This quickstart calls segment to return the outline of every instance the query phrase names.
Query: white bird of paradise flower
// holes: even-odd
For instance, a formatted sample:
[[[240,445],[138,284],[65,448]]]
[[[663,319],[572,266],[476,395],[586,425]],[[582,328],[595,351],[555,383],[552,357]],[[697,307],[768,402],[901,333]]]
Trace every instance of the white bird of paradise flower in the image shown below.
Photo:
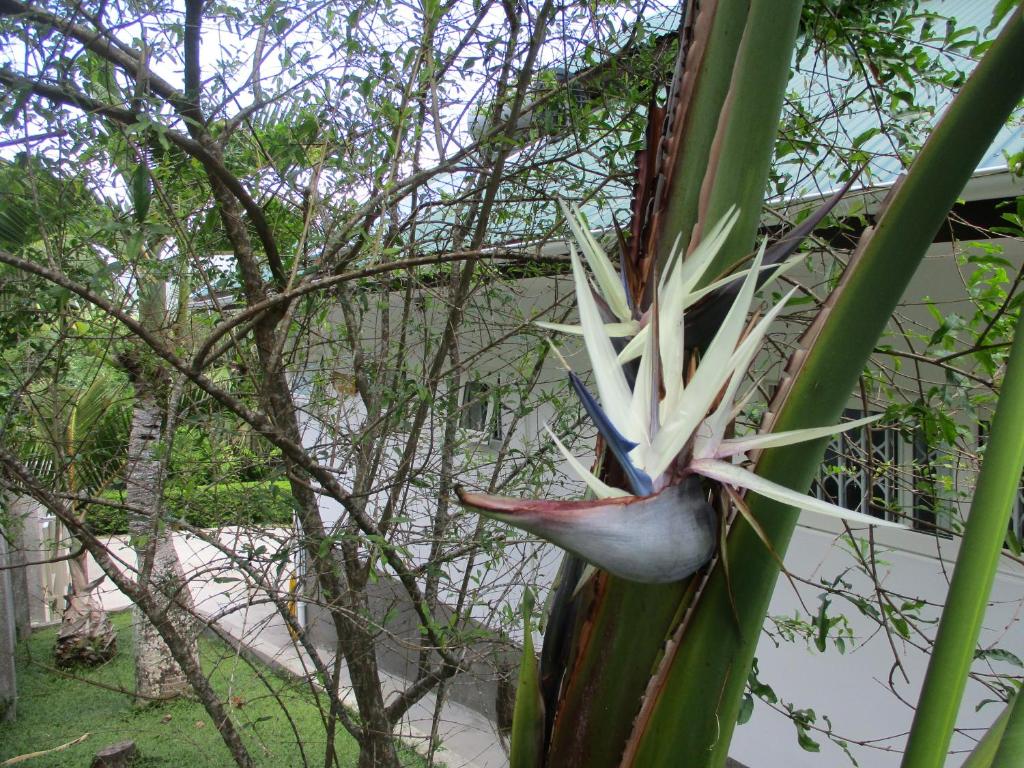
[[[566,209],[567,218],[593,274],[602,302],[615,321],[606,323],[575,246],[569,249],[580,319],[580,326],[541,324],[552,330],[582,334],[601,405],[570,368],[570,381],[628,480],[629,491],[609,485],[589,471],[549,429],[548,433],[574,472],[584,481],[596,499],[583,501],[512,499],[458,491],[463,504],[546,539],[619,576],[639,582],[669,582],[688,577],[710,559],[716,544],[715,516],[699,478],[705,478],[729,489],[734,497],[747,490],[794,507],[866,525],[903,526],[846,509],[762,478],[743,466],[748,452],[818,439],[867,425],[881,416],[873,416],[833,426],[726,438],[727,429],[744,405],[738,391],[771,326],[794,292],[790,291],[744,335],[765,252],[763,245],[748,269],[700,290],[695,289],[739,218],[735,207],[714,227],[685,261],[674,264],[660,282],[651,308],[640,318],[634,317],[621,278],[576,211]],[[746,274],[732,305],[689,380],[684,382],[684,311],[704,295]],[[640,357],[632,387],[624,368]],[[631,338],[619,353],[612,338]]]

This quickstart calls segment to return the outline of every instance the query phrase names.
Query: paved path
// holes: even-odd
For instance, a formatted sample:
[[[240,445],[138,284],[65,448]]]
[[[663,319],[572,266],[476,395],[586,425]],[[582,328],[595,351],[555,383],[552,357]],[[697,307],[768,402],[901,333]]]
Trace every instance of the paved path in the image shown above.
[[[260,603],[260,593],[247,589],[240,575],[217,549],[185,535],[178,535],[175,543],[193,593],[198,613],[208,619],[216,617],[215,626],[239,646],[266,663],[300,676],[306,676],[311,669],[307,655],[295,647],[283,622],[270,605]],[[442,709],[438,730],[442,746],[435,758],[450,768],[506,768],[508,760],[498,741],[493,723],[476,711],[448,701]],[[412,708],[395,733],[420,752],[426,751],[436,702],[434,695],[427,695]],[[229,530],[221,533],[221,541],[237,552],[273,542],[266,538],[254,539],[248,534]],[[104,605],[109,611],[127,607],[130,601],[106,581],[100,590]],[[134,554],[121,539],[115,538],[110,543],[111,551],[126,564],[134,564]],[[382,672],[386,696],[404,688],[407,682]],[[320,656],[328,661],[333,658],[333,649],[322,648]],[[90,574],[94,579],[101,571],[95,563],[90,563]],[[347,672],[342,671],[342,689],[349,688]],[[350,690],[345,701],[355,709],[355,703]]]

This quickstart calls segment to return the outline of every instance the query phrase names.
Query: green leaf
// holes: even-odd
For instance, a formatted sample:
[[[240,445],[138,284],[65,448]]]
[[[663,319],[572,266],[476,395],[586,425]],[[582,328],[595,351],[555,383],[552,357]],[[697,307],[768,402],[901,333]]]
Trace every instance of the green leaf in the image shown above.
[[[1011,712],[1015,707],[1017,697],[1014,697],[982,737],[963,764],[961,768],[992,768],[994,759],[999,748],[1008,723]]]
[[[737,718],[737,724],[740,725],[744,724],[749,721],[752,715],[754,706],[754,701],[753,696],[749,694],[745,694],[741,705],[739,714]]]
[[[806,751],[816,753],[820,751],[820,744],[811,738],[806,728],[799,725],[797,727],[797,737],[799,746]]]
[[[145,163],[139,163],[134,170],[131,179],[131,193],[136,222],[141,223],[145,222],[151,204],[151,194],[150,175]]]
[[[998,0],[993,11],[990,23],[986,29],[986,33],[995,29],[1002,21],[1014,8],[1019,2],[1019,0]]]
[[[976,651],[974,656],[975,660],[988,660],[1006,663],[1019,668],[1024,668],[1024,663],[1019,657],[1012,653],[1003,649],[996,648],[990,649],[980,649]]]
[[[825,652],[827,645],[827,640],[830,624],[827,615],[827,611],[831,601],[823,594],[820,603],[819,612],[815,623],[817,627],[817,633],[815,639],[815,645],[819,652]]]
[[[1024,707],[1016,706],[1020,696],[1019,692],[1010,702],[1007,707],[1007,718],[1005,727],[992,763],[992,768],[1018,768],[1024,764]]]
[[[524,635],[522,660],[520,666],[511,740],[510,768],[532,768],[541,764],[545,723],[543,699],[540,692],[538,666],[532,639],[532,615],[534,600],[532,590],[525,588],[521,607]]]

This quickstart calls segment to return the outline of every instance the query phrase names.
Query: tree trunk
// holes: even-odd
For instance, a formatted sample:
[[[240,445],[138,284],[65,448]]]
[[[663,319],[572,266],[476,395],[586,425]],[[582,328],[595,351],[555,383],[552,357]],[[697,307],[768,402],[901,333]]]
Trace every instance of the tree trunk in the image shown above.
[[[58,667],[65,668],[81,665],[92,666],[101,664],[112,658],[116,652],[116,632],[98,599],[92,594],[96,584],[89,584],[87,554],[84,549],[69,561],[70,581],[70,592],[67,596],[61,624],[54,650],[55,662]]]
[[[393,725],[388,718],[380,682],[374,635],[368,625],[350,617],[370,616],[369,605],[364,589],[350,590],[347,596],[348,617],[341,611],[332,611],[340,647],[346,660],[353,691],[356,697],[362,726],[358,739],[360,745],[359,768],[399,768],[393,733]]]
[[[94,666],[109,660],[116,652],[117,634],[101,605],[92,593],[95,586],[89,584],[87,555],[84,550],[69,562],[70,588],[62,616],[62,622],[54,648],[55,663],[59,667]],[[31,635],[29,569],[25,549],[25,525],[37,525],[34,515],[30,514],[33,503],[21,498],[13,497],[7,500],[11,522],[8,534],[13,545],[8,553],[10,584],[12,593],[16,639],[22,640]]]
[[[188,627],[194,622],[188,608],[191,603],[191,595],[174,547],[172,534],[165,526],[161,515],[165,466],[158,454],[162,433],[162,412],[155,395],[145,383],[136,382],[136,398],[133,412],[127,472],[127,501],[129,508],[129,528],[137,554],[140,585],[148,590],[177,627]],[[136,694],[141,698],[170,698],[186,692],[189,687],[185,677],[157,630],[137,606],[134,610],[134,629],[136,672]],[[185,632],[191,645],[190,652],[195,655],[195,632],[188,628]]]

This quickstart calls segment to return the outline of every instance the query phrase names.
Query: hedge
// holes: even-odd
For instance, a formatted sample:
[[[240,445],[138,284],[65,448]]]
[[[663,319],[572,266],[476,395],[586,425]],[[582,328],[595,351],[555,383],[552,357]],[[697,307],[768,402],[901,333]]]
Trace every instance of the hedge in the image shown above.
[[[190,525],[200,528],[215,528],[235,525],[288,526],[292,524],[293,513],[292,498],[287,481],[233,483],[187,489],[171,487],[165,491],[166,518],[171,522],[183,518]],[[85,509],[85,521],[90,530],[97,535],[127,534],[127,510],[121,507],[92,504]],[[114,491],[103,495],[115,504],[124,504],[124,491]]]

